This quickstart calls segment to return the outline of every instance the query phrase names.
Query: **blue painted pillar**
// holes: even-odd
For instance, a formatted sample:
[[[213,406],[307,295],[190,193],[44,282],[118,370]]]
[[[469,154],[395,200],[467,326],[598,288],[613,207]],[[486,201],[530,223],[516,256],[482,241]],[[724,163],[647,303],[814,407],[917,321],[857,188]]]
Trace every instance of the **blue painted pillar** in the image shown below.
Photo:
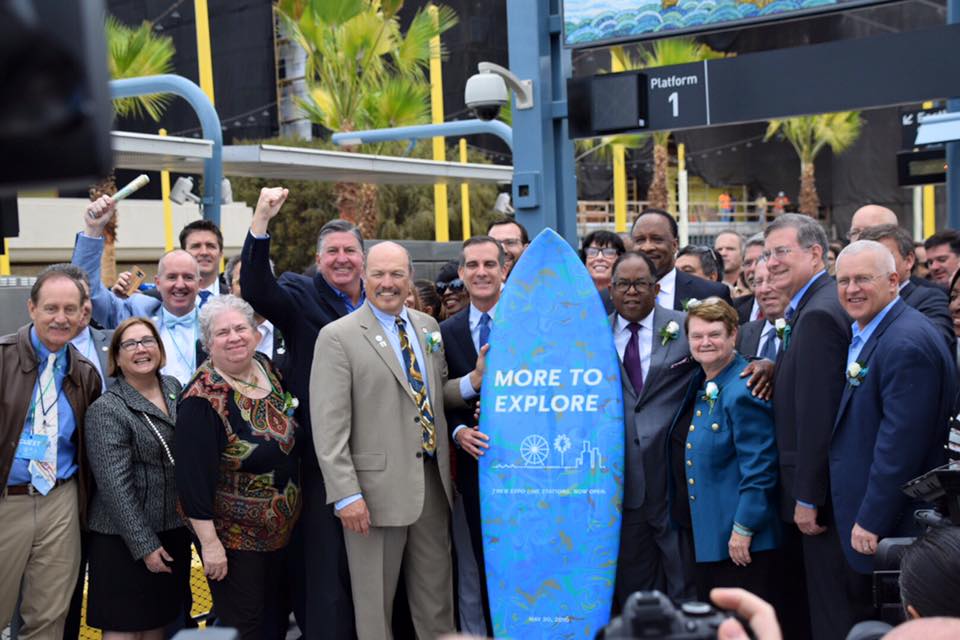
[[[960,142],[946,143],[946,161],[948,165],[946,189],[947,224],[949,228],[960,230]],[[952,24],[960,22],[960,0],[948,0],[948,10],[947,23]],[[960,112],[960,99],[955,99],[948,100],[948,112]]]
[[[562,46],[562,22],[559,0],[507,0],[509,69],[520,78],[533,80],[534,108],[526,110],[513,109],[513,160],[514,168],[513,201],[517,218],[533,236],[546,227],[552,228],[574,246],[577,247],[576,210],[576,180],[573,142],[568,138],[566,81],[572,72],[571,53]]]

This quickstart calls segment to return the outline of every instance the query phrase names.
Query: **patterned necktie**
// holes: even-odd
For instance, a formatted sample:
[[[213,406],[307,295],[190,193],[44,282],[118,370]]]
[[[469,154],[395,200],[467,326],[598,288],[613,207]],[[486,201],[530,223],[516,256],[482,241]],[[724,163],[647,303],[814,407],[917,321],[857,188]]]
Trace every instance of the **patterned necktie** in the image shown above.
[[[628,376],[637,395],[641,393],[643,386],[643,377],[642,364],[639,349],[639,341],[638,334],[641,327],[638,323],[632,322],[626,325],[631,334],[625,348],[623,359],[623,364]]]
[[[762,358],[775,362],[777,358],[776,333],[776,329],[770,328],[766,335],[766,341],[759,355]]]
[[[436,450],[436,444],[434,420],[424,380],[417,362],[415,353],[405,330],[405,321],[397,315],[396,322],[407,377],[416,400],[420,413],[419,420],[422,430],[422,447],[427,454],[433,456]]]
[[[198,308],[202,308],[203,306],[209,299],[213,295],[211,291],[202,290],[198,292],[200,300]]]
[[[490,329],[491,331],[490,324],[491,319],[488,313],[484,312],[480,317],[479,326],[479,343],[480,349],[489,342]]]
[[[33,486],[43,495],[47,495],[56,483],[57,465],[58,409],[58,395],[55,382],[55,366],[56,354],[52,353],[47,358],[46,365],[40,376],[38,388],[34,403],[33,428],[34,435],[45,436],[47,440],[45,454],[42,460],[31,460],[28,466]]]

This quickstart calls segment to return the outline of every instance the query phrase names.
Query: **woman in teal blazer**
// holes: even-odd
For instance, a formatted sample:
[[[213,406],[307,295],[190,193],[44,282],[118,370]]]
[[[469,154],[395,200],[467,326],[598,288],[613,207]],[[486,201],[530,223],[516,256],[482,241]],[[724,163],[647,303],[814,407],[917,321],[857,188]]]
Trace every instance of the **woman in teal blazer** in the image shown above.
[[[748,362],[734,350],[738,324],[738,313],[726,302],[718,298],[708,298],[687,308],[686,329],[692,356],[704,371],[691,385],[688,401],[693,403],[691,424],[675,424],[674,429],[687,429],[683,455],[684,484],[691,517],[696,562],[695,577],[699,599],[708,601],[709,590],[714,587],[742,587],[764,598],[771,597],[770,583],[774,551],[781,543],[777,506],[778,464],[772,406],[769,402],[754,398],[740,374]]]

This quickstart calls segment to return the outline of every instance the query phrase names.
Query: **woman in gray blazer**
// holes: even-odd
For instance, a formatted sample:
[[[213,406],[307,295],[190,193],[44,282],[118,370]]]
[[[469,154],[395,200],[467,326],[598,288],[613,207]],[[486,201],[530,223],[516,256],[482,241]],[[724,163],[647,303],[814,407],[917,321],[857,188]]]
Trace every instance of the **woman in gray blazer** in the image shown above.
[[[189,535],[178,513],[173,451],[174,429],[180,386],[176,379],[159,374],[166,357],[158,331],[150,320],[132,317],[119,325],[113,335],[109,352],[109,375],[116,376],[116,383],[89,408],[85,420],[87,453],[96,484],[89,511],[89,586],[87,620],[90,626],[104,630],[104,640],[116,640],[119,634],[135,633],[140,640],[162,640],[164,626],[178,617],[188,585],[190,564]]]

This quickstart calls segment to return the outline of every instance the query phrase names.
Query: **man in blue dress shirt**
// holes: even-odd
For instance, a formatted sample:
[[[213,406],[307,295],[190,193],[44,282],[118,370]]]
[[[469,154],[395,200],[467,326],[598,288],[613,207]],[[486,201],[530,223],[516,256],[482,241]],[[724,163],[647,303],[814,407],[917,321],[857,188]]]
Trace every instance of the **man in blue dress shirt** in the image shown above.
[[[116,212],[116,203],[108,196],[103,196],[87,207],[84,216],[84,231],[77,236],[72,262],[84,270],[89,276],[94,319],[104,328],[113,329],[128,317],[137,316],[151,318],[158,327],[167,356],[162,373],[176,377],[183,385],[188,382],[196,368],[196,343],[199,335],[197,300],[200,283],[200,272],[196,259],[184,250],[175,250],[167,253],[159,261],[156,283],[160,298],[137,294],[125,299],[118,297],[100,282],[100,261],[103,250],[103,229]]]

